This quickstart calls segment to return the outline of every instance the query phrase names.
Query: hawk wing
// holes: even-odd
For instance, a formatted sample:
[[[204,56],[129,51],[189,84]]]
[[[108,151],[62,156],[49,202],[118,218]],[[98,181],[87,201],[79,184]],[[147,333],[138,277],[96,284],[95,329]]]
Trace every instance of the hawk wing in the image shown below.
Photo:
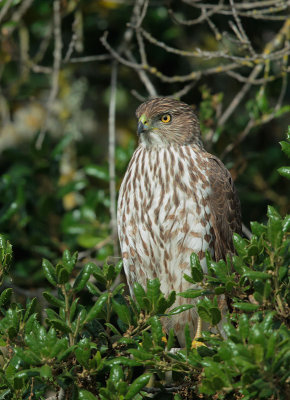
[[[234,232],[241,234],[242,229],[241,220],[241,213],[240,202],[230,173],[219,159],[211,154],[207,154],[208,162],[208,175],[211,187],[211,194],[209,199],[211,212],[211,222],[214,232],[215,239],[214,244],[215,260],[224,259],[228,253],[233,253],[234,249],[232,237]]]

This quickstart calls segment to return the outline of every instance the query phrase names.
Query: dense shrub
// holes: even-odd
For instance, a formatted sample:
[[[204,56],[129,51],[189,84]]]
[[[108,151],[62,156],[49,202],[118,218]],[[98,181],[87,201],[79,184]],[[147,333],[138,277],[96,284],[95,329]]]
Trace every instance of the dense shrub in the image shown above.
[[[160,290],[158,279],[148,281],[146,292],[137,282],[134,289],[135,299],[125,294],[125,283],[114,284],[122,268],[121,261],[115,265],[104,264],[102,268],[89,261],[81,270],[77,265],[77,253],[65,252],[56,266],[44,258],[42,265],[45,276],[50,284],[50,289],[43,292],[43,296],[49,305],[43,314],[36,299],[29,300],[25,307],[13,301],[12,289],[8,288],[2,292],[0,299],[2,317],[0,323],[2,353],[1,362],[1,399],[47,398],[49,392],[57,392],[60,398],[75,399],[139,399],[149,397],[148,391],[155,393],[155,398],[163,398],[194,399],[199,392],[209,399],[215,394],[221,399],[238,399],[242,394],[244,399],[287,399],[289,394],[289,307],[290,299],[288,270],[290,258],[289,247],[289,216],[282,218],[273,207],[268,207],[268,225],[252,223],[252,236],[249,241],[235,234],[234,241],[237,253],[232,260],[215,262],[207,256],[208,274],[203,273],[197,257],[193,254],[191,258],[191,276],[184,276],[189,282],[199,283],[201,289],[191,289],[180,294],[173,292],[166,299]],[[192,306],[188,304],[171,309],[177,294],[187,298],[199,298],[197,305],[199,316],[213,328],[222,320],[216,297],[222,294],[227,297],[229,309],[228,320],[223,327],[227,338],[210,330],[202,332],[201,340],[206,345],[192,348],[189,330],[185,327],[186,349],[169,352],[177,343],[172,330],[166,335],[161,327],[160,317],[180,313]],[[1,236],[1,268],[6,271],[11,258],[11,245]],[[166,371],[172,371],[172,388],[166,388]],[[156,380],[154,388],[146,387],[153,374]]]

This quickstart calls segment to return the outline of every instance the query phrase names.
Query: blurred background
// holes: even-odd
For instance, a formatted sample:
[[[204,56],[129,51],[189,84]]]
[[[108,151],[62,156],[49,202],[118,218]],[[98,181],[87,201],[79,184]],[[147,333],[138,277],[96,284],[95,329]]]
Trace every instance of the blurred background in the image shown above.
[[[115,178],[116,195],[129,160],[137,144],[135,109],[143,100],[156,96],[172,96],[191,104],[200,118],[203,138],[207,149],[221,158],[233,176],[241,199],[244,225],[248,226],[251,220],[265,221],[267,204],[274,205],[283,216],[287,211],[289,190],[286,180],[276,170],[288,162],[281,150],[278,142],[285,139],[290,118],[289,61],[290,22],[288,1],[205,1],[119,0],[114,1],[98,0],[1,0],[0,5],[0,174],[0,230],[13,245],[14,253],[13,279],[15,284],[24,288],[38,288],[45,281],[40,267],[42,257],[56,261],[64,249],[79,250],[81,263],[91,259],[101,264],[114,254],[114,239],[111,235],[114,192],[109,178]],[[112,144],[109,151],[109,131]]]

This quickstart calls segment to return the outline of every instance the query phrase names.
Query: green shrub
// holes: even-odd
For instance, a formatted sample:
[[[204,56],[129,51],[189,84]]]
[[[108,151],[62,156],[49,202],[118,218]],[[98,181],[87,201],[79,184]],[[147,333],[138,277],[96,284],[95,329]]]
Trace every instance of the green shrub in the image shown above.
[[[0,323],[0,342],[2,346],[0,399],[45,398],[50,391],[63,394],[66,399],[136,399],[147,398],[151,389],[146,388],[151,376],[155,376],[156,398],[164,392],[164,398],[191,399],[200,392],[209,400],[213,394],[222,399],[233,399],[243,395],[245,399],[287,399],[289,391],[290,336],[288,328],[289,308],[289,216],[282,218],[273,207],[268,207],[268,225],[252,223],[252,238],[247,240],[235,235],[234,240],[237,253],[232,260],[215,262],[207,256],[208,274],[204,274],[194,253],[191,258],[191,275],[184,278],[193,283],[199,282],[201,289],[191,289],[178,295],[188,298],[198,298],[197,309],[200,317],[212,327],[218,328],[221,317],[217,299],[220,294],[227,298],[229,307],[228,321],[223,327],[227,338],[210,330],[203,332],[201,340],[207,345],[192,349],[188,327],[185,328],[186,348],[175,352],[169,350],[176,345],[173,330],[165,335],[160,320],[160,316],[168,318],[193,306],[188,304],[171,309],[177,295],[173,291],[166,299],[160,290],[160,284],[157,279],[148,281],[146,292],[137,282],[134,288],[135,300],[126,295],[124,283],[115,284],[122,268],[122,263],[100,267],[91,262],[79,269],[77,262],[77,253],[64,252],[63,257],[55,267],[49,260],[43,260],[43,271],[52,288],[43,292],[43,297],[49,305],[43,318],[36,299],[29,300],[25,307],[12,301],[12,291],[9,287],[2,292],[0,299],[2,317]],[[11,245],[1,236],[1,270],[6,270],[11,256]],[[165,387],[166,371],[173,371],[172,383],[178,387],[171,393]]]

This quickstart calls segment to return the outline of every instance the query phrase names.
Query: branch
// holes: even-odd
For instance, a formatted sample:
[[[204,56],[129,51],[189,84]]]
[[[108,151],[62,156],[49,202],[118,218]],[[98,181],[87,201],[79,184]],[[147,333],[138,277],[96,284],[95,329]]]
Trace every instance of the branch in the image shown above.
[[[116,103],[117,81],[117,68],[118,66],[116,61],[113,61],[112,65],[111,76],[111,88],[109,110],[109,118],[108,122],[109,130],[109,144],[108,148],[109,152],[109,168],[110,186],[109,184],[110,192],[110,206],[111,224],[112,236],[114,252],[114,256],[118,256],[118,244],[117,229],[116,206],[116,188],[115,161],[115,123]]]
[[[0,15],[0,24],[2,20],[5,16],[7,12],[12,4],[12,2],[15,0],[8,0],[4,5],[1,10]]]
[[[102,55],[97,55],[81,57],[72,58],[64,62],[67,63],[83,63],[90,62],[101,61],[110,60],[112,57],[108,54],[100,54]]]
[[[36,148],[39,149],[42,147],[43,141],[46,133],[48,120],[51,114],[52,107],[58,93],[59,87],[59,74],[61,65],[62,57],[62,48],[61,25],[60,4],[60,0],[54,0],[53,6],[54,28],[54,57],[52,77],[52,84],[50,94],[47,103],[47,108],[45,120],[43,126],[39,135],[36,142]]]
[[[235,110],[242,100],[251,87],[252,86],[252,82],[259,74],[263,68],[263,64],[258,64],[252,71],[247,81],[240,91],[234,98],[226,110],[218,121],[217,124],[218,127],[224,125],[229,118]],[[287,19],[278,33],[265,47],[263,54],[266,55],[270,54],[274,50],[281,45],[283,39],[289,35],[290,29],[290,19]]]
[[[14,13],[11,18],[12,19],[10,20],[16,24],[13,24],[8,28],[7,29],[6,35],[9,36],[11,35],[17,26],[17,24],[21,19],[33,2],[35,0],[23,0],[21,3],[21,4]]]

